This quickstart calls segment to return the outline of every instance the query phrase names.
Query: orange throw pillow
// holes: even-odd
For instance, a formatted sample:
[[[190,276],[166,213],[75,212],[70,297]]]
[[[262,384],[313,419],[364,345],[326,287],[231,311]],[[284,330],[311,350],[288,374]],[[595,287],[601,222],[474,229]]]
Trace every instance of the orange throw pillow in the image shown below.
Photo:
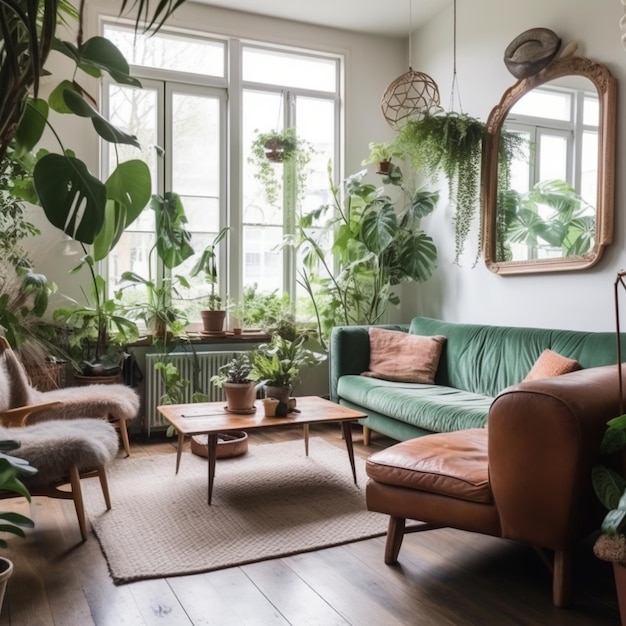
[[[433,384],[442,351],[446,338],[442,336],[422,336],[403,332],[369,327],[370,353],[369,369],[361,375],[392,381],[429,384]]]
[[[523,382],[528,381],[557,376],[580,369],[579,363],[575,360],[563,356],[551,350],[546,349],[541,354],[525,378]]]

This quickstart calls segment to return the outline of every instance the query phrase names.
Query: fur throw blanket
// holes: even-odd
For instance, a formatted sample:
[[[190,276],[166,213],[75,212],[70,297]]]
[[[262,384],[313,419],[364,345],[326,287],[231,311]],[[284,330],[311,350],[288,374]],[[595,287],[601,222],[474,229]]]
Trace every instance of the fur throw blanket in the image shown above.
[[[59,401],[64,403],[58,407],[34,413],[29,418],[28,423],[30,424],[52,419],[71,419],[82,417],[111,418],[115,420],[131,420],[138,414],[140,404],[138,395],[135,390],[122,384],[106,385],[101,384],[71,387],[42,392],[31,386],[24,368],[12,349],[6,349],[2,355],[0,361],[0,411],[44,402]]]
[[[70,466],[76,464],[80,471],[93,470],[108,463],[116,456],[118,448],[118,436],[114,427],[105,420],[84,418],[71,420],[53,420],[18,428],[10,428],[0,427],[0,439],[11,439],[20,442],[20,447],[10,453],[14,456],[25,459],[34,467],[38,469],[38,473],[29,477],[19,477],[26,485],[49,484],[68,478]]]

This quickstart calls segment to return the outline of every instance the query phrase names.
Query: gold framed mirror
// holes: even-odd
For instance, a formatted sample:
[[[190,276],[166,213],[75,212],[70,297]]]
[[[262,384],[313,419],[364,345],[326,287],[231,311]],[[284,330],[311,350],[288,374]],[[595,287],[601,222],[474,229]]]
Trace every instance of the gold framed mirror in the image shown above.
[[[507,90],[489,116],[482,166],[483,245],[486,265],[494,274],[515,274],[586,269],[597,263],[613,236],[616,127],[616,80],[605,66],[580,56],[558,58],[537,74],[521,79]],[[514,133],[522,137],[524,146],[509,167],[499,164],[498,156],[503,133]]]

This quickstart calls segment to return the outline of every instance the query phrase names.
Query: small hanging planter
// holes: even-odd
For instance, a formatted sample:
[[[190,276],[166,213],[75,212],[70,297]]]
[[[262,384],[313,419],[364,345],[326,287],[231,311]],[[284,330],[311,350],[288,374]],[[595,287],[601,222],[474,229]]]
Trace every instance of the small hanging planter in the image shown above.
[[[279,131],[270,131],[266,133],[260,133],[257,129],[256,136],[251,145],[251,155],[248,160],[255,168],[255,176],[262,184],[266,201],[272,205],[277,205],[280,195],[280,187],[283,175],[280,171],[276,172],[275,164],[295,164],[295,183],[297,187],[296,191],[298,195],[303,192],[308,172],[307,167],[315,151],[310,143],[297,137],[295,128],[289,127]]]

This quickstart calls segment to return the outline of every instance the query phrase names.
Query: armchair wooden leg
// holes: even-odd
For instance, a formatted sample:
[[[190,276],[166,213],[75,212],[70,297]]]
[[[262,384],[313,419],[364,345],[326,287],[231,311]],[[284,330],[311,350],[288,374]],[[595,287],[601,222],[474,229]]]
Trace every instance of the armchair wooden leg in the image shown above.
[[[385,549],[384,563],[389,565],[397,563],[398,555],[403,541],[406,519],[390,516]]]
[[[371,442],[371,431],[369,427],[365,426],[363,426],[363,443],[365,446],[369,446]]]
[[[553,584],[553,604],[559,608],[565,608],[570,605],[571,597],[572,567],[572,556],[570,552],[566,551],[556,551],[554,555]]]
[[[107,477],[104,467],[101,467],[96,470],[100,483],[107,510],[111,510],[111,503]]]
[[[119,428],[120,434],[125,452],[127,457],[131,456],[130,455],[130,450],[129,437],[127,428],[127,424],[125,419],[121,419],[116,422],[117,427]]]
[[[80,482],[80,474],[77,466],[73,465],[70,470],[70,481],[72,492],[72,497],[75,507],[81,534],[83,542],[87,540],[87,530],[82,492]]]

